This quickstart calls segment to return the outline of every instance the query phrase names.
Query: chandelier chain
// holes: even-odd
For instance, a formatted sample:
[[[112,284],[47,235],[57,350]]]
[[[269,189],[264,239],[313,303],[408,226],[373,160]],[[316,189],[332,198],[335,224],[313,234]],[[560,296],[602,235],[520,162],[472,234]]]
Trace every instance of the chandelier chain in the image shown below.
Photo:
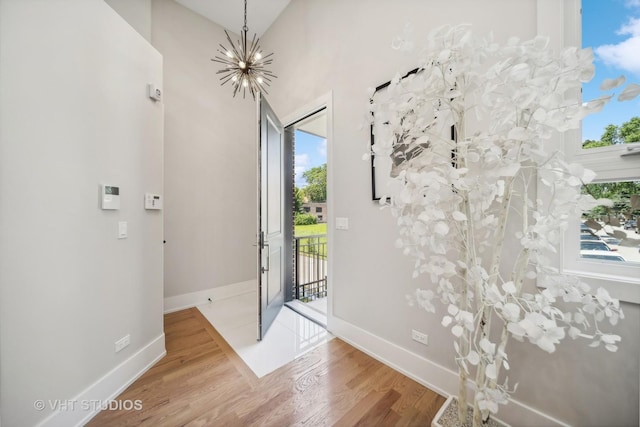
[[[243,31],[247,32],[248,31],[247,22],[247,0],[244,0],[244,22]]]

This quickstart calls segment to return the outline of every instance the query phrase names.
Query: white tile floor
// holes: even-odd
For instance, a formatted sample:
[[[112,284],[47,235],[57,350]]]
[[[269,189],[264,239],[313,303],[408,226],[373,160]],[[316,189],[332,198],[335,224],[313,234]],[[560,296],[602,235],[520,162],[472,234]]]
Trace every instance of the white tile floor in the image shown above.
[[[324,343],[333,338],[324,328],[287,308],[283,307],[264,338],[259,343],[256,339],[257,329],[257,292],[254,291],[229,298],[218,300],[197,307],[201,312],[259,378],[290,362],[319,345]]]

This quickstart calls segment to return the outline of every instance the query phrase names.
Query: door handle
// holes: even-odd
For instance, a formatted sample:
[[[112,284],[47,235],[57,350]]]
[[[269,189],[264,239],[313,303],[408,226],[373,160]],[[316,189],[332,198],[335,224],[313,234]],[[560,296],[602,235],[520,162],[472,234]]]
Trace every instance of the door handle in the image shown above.
[[[270,255],[269,244],[265,242],[263,242],[262,247],[267,249],[267,265],[266,267],[262,266],[261,267],[261,273],[264,273],[269,271],[270,267]]]

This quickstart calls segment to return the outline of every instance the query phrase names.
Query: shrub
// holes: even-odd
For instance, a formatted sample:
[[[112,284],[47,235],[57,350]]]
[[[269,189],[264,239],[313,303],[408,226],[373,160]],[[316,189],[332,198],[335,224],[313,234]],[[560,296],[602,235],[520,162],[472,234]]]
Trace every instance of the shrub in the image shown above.
[[[295,225],[310,225],[317,224],[317,218],[314,216],[310,214],[304,213],[296,213],[294,221]]]

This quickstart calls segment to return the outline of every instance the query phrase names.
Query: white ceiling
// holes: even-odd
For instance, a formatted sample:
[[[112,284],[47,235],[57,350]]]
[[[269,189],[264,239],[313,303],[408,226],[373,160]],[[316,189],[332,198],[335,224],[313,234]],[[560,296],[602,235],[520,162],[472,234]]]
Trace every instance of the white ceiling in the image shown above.
[[[235,33],[240,33],[244,23],[244,2],[241,0],[174,0],[178,3],[188,8],[225,28]],[[247,0],[247,25],[249,29],[249,38],[255,33],[260,37],[267,30],[288,4],[291,0]]]

